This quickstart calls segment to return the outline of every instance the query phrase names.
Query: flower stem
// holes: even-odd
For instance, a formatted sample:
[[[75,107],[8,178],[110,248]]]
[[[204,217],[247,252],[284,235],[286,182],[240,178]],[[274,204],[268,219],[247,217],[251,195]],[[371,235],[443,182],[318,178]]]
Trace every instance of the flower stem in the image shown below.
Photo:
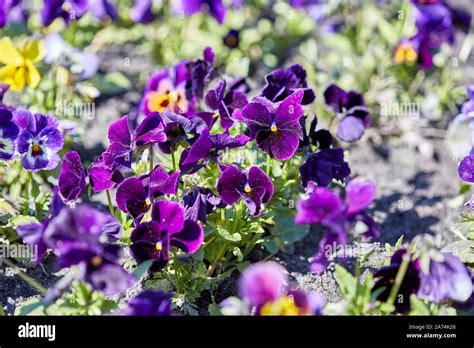
[[[154,166],[154,152],[153,145],[152,143],[149,147],[149,166],[150,164],[149,171],[151,172],[153,170]]]
[[[267,154],[266,167],[266,172],[267,176],[270,176],[270,168],[271,158],[269,154]]]
[[[3,259],[2,262],[4,262],[7,266],[12,268],[17,272],[19,277],[21,278],[31,286],[35,288],[39,291],[44,294],[47,294],[47,289],[40,284],[39,283],[24,272],[16,265],[14,263],[7,259]]]
[[[396,296],[397,296],[407,271],[411,258],[411,248],[408,248],[406,253],[402,256],[402,261],[396,275],[395,279],[394,284],[391,289],[389,296],[387,300],[387,304],[393,306],[395,302]]]
[[[29,203],[30,193],[29,195],[30,188],[30,184],[32,180],[32,172],[28,171],[27,172],[27,178],[25,184],[25,198],[23,210],[23,215],[28,215],[29,211]]]
[[[172,160],[172,164],[173,170],[175,173],[177,169],[176,165],[176,161],[175,154],[173,151],[171,154]]]
[[[109,210],[112,215],[115,216],[115,213],[113,207],[111,198],[109,190],[106,190],[107,197]]]

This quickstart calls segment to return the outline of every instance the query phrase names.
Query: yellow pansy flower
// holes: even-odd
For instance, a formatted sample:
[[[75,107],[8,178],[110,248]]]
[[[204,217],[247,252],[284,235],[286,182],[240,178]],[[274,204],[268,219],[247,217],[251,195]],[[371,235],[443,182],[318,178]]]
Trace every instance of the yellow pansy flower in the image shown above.
[[[33,88],[37,87],[40,81],[41,77],[39,72],[33,63],[40,61],[44,54],[44,47],[43,42],[34,40],[27,41],[27,42],[17,49],[9,37],[5,37],[0,40],[0,63],[5,65],[0,70],[0,81],[6,84],[10,85],[10,89],[18,91],[23,89],[27,85]]]

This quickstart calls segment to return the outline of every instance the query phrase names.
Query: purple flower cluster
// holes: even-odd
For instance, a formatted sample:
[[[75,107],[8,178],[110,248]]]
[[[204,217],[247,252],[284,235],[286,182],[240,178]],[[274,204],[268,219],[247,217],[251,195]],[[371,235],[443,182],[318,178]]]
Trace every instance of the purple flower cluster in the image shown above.
[[[335,249],[329,256],[326,249],[331,248],[334,244],[345,245],[348,241],[348,233],[352,226],[357,223],[361,223],[365,226],[365,230],[357,232],[362,236],[369,239],[376,238],[380,235],[380,228],[370,216],[364,211],[373,201],[376,195],[376,188],[374,183],[369,180],[364,180],[356,178],[350,181],[346,188],[346,196],[343,202],[337,194],[327,188],[316,186],[312,182],[308,187],[307,191],[310,196],[297,202],[297,213],[295,219],[296,224],[319,224],[327,229],[325,234],[320,242],[320,249],[316,255],[312,259],[311,271],[318,274],[323,273],[328,265],[329,257],[333,256]]]
[[[17,157],[21,157],[23,167],[29,171],[36,172],[42,170],[50,170],[55,168],[59,163],[60,159],[57,153],[62,149],[64,142],[63,136],[58,128],[58,122],[54,117],[40,114],[31,114],[27,109],[14,109],[6,106],[0,105],[0,160],[10,160]]]
[[[400,313],[407,313],[410,309],[410,294],[416,294],[419,298],[438,303],[445,301],[455,301],[461,303],[466,302],[471,296],[473,291],[473,287],[470,274],[465,265],[460,261],[458,257],[448,253],[442,253],[431,251],[434,257],[424,256],[429,258],[428,262],[426,263],[427,267],[422,267],[423,263],[420,257],[411,256],[407,254],[407,250],[403,248],[395,252],[391,259],[390,265],[382,268],[375,273],[376,282],[372,290],[377,293],[377,299],[383,301],[387,300],[404,257],[410,257],[405,275],[400,286],[398,299],[395,303],[396,311]]]
[[[24,9],[20,0],[4,0],[0,5],[0,28],[4,27],[8,23],[25,23],[28,17],[28,14],[25,9]]]
[[[416,63],[423,69],[430,69],[434,66],[433,59],[433,55],[435,51],[439,49],[442,44],[446,43],[452,45],[455,39],[456,27],[466,32],[470,31],[471,15],[461,10],[455,9],[442,0],[412,0],[416,8],[415,17],[417,33],[410,38],[401,40],[395,48],[393,55],[395,64],[409,63],[412,64]]]
[[[280,265],[271,261],[257,263],[250,266],[243,272],[239,281],[239,294],[242,300],[237,302],[230,298],[224,300],[221,304],[224,313],[235,314],[250,314],[253,309],[253,315],[320,315],[324,304],[324,299],[321,294],[314,292],[305,293],[300,290],[290,288],[289,284],[287,271]]]
[[[76,266],[75,279],[87,282],[96,290],[102,291],[109,295],[113,295],[125,292],[135,281],[134,277],[125,271],[119,263],[122,253],[122,249],[119,245],[113,244],[121,235],[121,227],[117,220],[109,214],[104,213],[85,205],[80,205],[74,208],[70,208],[63,206],[61,201],[55,193],[51,208],[51,217],[45,219],[41,224],[31,224],[19,226],[16,230],[26,243],[38,246],[38,258],[36,262],[40,262],[48,248],[52,249],[54,253],[58,256],[57,263],[60,268]]]
[[[107,17],[113,20],[118,19],[118,13],[116,8],[110,0],[44,0],[44,5],[40,13],[41,21],[44,26],[49,26],[57,18],[63,19],[66,24],[73,20],[80,19],[83,15],[89,11],[96,18],[102,20]]]

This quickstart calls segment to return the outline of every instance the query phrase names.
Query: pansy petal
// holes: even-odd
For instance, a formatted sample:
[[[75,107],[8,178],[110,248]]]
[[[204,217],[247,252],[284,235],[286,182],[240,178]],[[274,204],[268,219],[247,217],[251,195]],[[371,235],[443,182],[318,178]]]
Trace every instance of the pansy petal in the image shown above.
[[[128,117],[127,115],[114,122],[109,126],[108,133],[108,137],[111,143],[118,143],[128,148],[131,144],[131,135],[128,123]]]
[[[350,215],[361,211],[368,207],[372,203],[375,198],[376,194],[376,187],[374,182],[370,180],[366,180],[355,178],[348,183],[346,190],[346,199],[345,199],[347,207],[346,215]]]
[[[202,244],[204,239],[204,232],[202,226],[196,222],[189,220],[185,220],[184,227],[180,232],[170,235],[170,244],[178,248],[187,253],[192,254],[198,250]]]
[[[64,139],[62,135],[58,129],[57,128],[48,127],[44,129],[39,133],[38,137],[40,141],[44,144],[44,146],[51,150],[55,152],[57,152],[63,148],[64,143]]]
[[[280,129],[284,129],[288,127],[288,126],[299,125],[299,119],[303,116],[304,112],[301,103],[303,96],[303,90],[299,89],[282,101],[279,105],[276,111],[275,122],[276,126]]]
[[[274,191],[274,187],[272,181],[266,174],[262,169],[256,166],[252,166],[249,170],[248,177],[248,183],[251,188],[261,188],[265,190],[265,192],[262,198],[262,203],[267,203],[272,198]]]
[[[135,136],[135,144],[138,146],[145,146],[151,144],[158,143],[166,141],[166,135],[163,130],[164,130],[160,114],[155,112],[148,115],[140,124],[136,131]]]
[[[272,116],[267,107],[260,103],[255,102],[251,102],[245,106],[242,110],[241,115],[243,121],[249,126],[254,125],[264,127],[270,127],[273,121]]]
[[[226,169],[222,171],[217,183],[217,191],[221,198],[223,202],[229,205],[233,204],[240,198],[240,194],[238,193],[238,189],[244,187],[247,180],[245,176],[237,167],[233,165],[229,165]]]
[[[184,219],[185,211],[183,207],[177,202],[165,201],[159,201],[154,203],[152,211],[152,219],[160,224],[160,229],[165,230],[171,235],[175,233],[179,232],[183,229],[184,225]]]
[[[277,159],[282,161],[292,158],[298,147],[299,143],[299,139],[297,135],[293,131],[285,130],[279,130],[270,136],[269,141],[269,148],[271,152],[271,155]]]
[[[80,195],[84,189],[86,185],[85,171],[82,165],[81,159],[79,155],[76,151],[70,151],[64,156],[63,161],[61,168],[61,172],[58,178],[58,184],[59,190],[63,198],[67,201],[75,201]]]
[[[347,116],[342,119],[339,123],[337,133],[337,137],[341,140],[347,142],[353,142],[359,140],[362,136],[364,134],[365,128],[364,122],[359,118],[352,116]]]
[[[147,198],[147,193],[141,181],[137,178],[129,178],[125,180],[118,186],[116,196],[116,201],[117,205],[122,211],[127,212],[128,210],[128,205],[132,203],[138,201],[143,203]]]
[[[191,147],[188,154],[187,158],[183,162],[182,164],[185,165],[197,162],[202,159],[208,156],[209,152],[212,147],[212,144],[210,140],[209,129],[206,129]]]

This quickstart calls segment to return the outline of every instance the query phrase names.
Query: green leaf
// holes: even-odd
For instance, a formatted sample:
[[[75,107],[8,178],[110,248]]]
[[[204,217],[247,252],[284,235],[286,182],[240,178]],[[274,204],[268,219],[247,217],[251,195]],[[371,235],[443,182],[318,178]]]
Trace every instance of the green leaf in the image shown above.
[[[9,221],[9,225],[15,228],[18,226],[29,224],[38,224],[39,222],[36,218],[32,216],[18,215],[17,216],[13,216]]]
[[[220,311],[220,307],[216,304],[215,303],[211,303],[208,307],[208,311],[211,316],[218,316],[222,315]]]
[[[460,240],[451,243],[442,249],[442,253],[443,252],[451,253],[459,257],[462,262],[472,264],[474,263],[474,240]]]
[[[283,241],[290,244],[300,240],[309,233],[309,225],[300,225],[294,223],[294,215],[287,216],[278,214],[280,213],[275,211],[275,216],[274,218],[275,222],[275,226],[272,230],[272,235],[279,237]]]
[[[40,299],[35,299],[38,301],[24,305],[22,305],[20,311],[20,315],[25,316],[29,314],[35,310],[45,305],[45,303]]]
[[[268,238],[264,238],[263,244],[266,249],[272,254],[274,254],[278,252],[279,251],[279,247],[277,242],[272,238],[266,237]]]
[[[150,268],[153,262],[153,260],[147,260],[138,265],[133,273],[134,276],[138,279],[140,279]]]
[[[357,284],[356,278],[340,265],[336,265],[335,268],[335,277],[341,291],[341,293],[344,297],[348,295],[352,297],[355,295]]]
[[[237,242],[241,241],[242,238],[240,234],[236,232],[237,233],[232,234],[226,229],[220,225],[216,225],[216,230],[218,234],[226,240],[233,242]]]
[[[425,302],[417,297],[414,293],[410,296],[410,300],[411,308],[409,315],[429,315],[431,314],[429,308]]]
[[[101,94],[112,95],[121,93],[130,89],[132,85],[129,79],[123,74],[119,72],[112,72],[114,73],[109,73],[105,75],[97,75],[93,77],[90,81],[100,92]]]

